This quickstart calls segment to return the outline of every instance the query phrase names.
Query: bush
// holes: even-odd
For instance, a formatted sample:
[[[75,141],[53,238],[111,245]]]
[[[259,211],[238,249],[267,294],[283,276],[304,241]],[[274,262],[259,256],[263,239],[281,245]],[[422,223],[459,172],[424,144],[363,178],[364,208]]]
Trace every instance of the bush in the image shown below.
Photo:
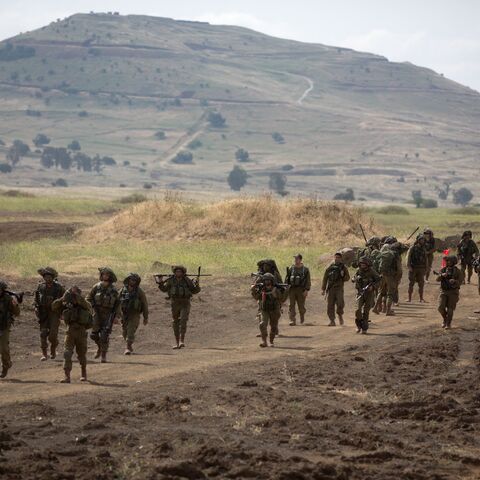
[[[55,181],[56,182],[52,182],[52,186],[57,187],[68,187],[68,184],[66,180],[62,178],[60,178]]]
[[[78,111],[78,116],[82,118],[84,118],[88,116],[88,112],[86,111],[80,111],[79,113]]]
[[[285,142],[284,136],[277,132],[276,132],[272,134],[272,136],[273,140],[278,144],[284,144]]]
[[[454,204],[461,205],[464,207],[473,199],[473,195],[471,191],[467,188],[463,187],[453,192],[453,200]]]
[[[349,188],[343,193],[340,193],[335,195],[333,199],[335,200],[350,201],[354,201],[355,199],[354,193],[353,189]]]
[[[231,189],[235,191],[240,191],[242,187],[246,186],[248,175],[245,170],[241,166],[235,165],[233,169],[229,174],[227,178],[227,181]]]
[[[242,148],[239,148],[235,153],[235,157],[237,161],[245,163],[245,162],[249,162],[250,160],[249,152],[246,150]]]
[[[194,150],[199,148],[204,144],[198,139],[193,139],[187,146],[188,149]]]
[[[166,139],[166,135],[164,131],[157,131],[154,136],[155,136],[157,140],[164,140]]]
[[[184,151],[180,151],[182,152],[178,152],[176,156],[172,159],[172,163],[179,164],[192,164],[193,162],[193,154],[190,152]]]
[[[294,169],[294,166],[290,164],[285,164],[287,165],[283,165],[281,168],[282,171],[290,171]]]
[[[153,187],[154,186],[150,183],[144,183],[143,188],[146,189],[152,189]]]
[[[0,173],[11,173],[12,171],[12,166],[6,163],[0,163]]]
[[[409,215],[410,213],[408,209],[404,207],[396,205],[388,205],[390,206],[381,207],[377,209],[377,213],[381,214],[390,215]]]
[[[448,212],[450,214],[471,215],[478,215],[480,212],[480,208],[479,208],[475,206],[468,206],[470,207],[466,207],[454,209],[449,209]]]
[[[286,196],[289,192],[285,190],[285,185],[286,187],[287,180],[286,176],[280,173],[276,172],[270,174],[269,181],[269,188],[278,194],[282,196]]]
[[[14,148],[20,157],[22,157],[26,155],[26,154],[30,152],[30,148],[27,144],[20,140],[14,140],[13,145]]]
[[[432,208],[436,208],[438,207],[438,203],[436,200],[432,199],[423,199],[421,206],[423,208],[429,209]]]
[[[79,142],[76,140],[74,140],[66,147],[70,150],[75,151],[79,151],[81,150],[81,146]]]
[[[11,43],[7,42],[4,47],[0,51],[0,61],[12,61],[31,57],[35,56],[35,48],[27,46],[19,45],[15,46]]]
[[[39,132],[33,140],[33,142],[36,147],[40,147],[46,145],[47,145],[50,143],[51,139],[44,134],[40,134]]]
[[[121,197],[118,201],[123,204],[129,204],[140,203],[148,200],[146,196],[142,194],[138,193],[134,193],[132,194],[127,196]]]
[[[422,204],[423,201],[422,192],[421,190],[415,190],[411,192],[413,201],[416,206],[416,208],[420,208]]]
[[[212,127],[217,128],[222,128],[226,125],[226,120],[220,113],[216,112],[210,112],[208,116],[208,121]]]

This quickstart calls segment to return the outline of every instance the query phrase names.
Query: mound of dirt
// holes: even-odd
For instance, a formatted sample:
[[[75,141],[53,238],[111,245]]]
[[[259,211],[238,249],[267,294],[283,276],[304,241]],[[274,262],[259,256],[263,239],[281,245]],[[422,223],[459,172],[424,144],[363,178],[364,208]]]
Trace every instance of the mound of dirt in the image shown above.
[[[356,241],[362,236],[358,226],[360,222],[372,233],[376,231],[371,218],[367,217],[362,210],[342,203],[327,202],[314,199],[277,200],[269,196],[249,198],[239,198],[206,204],[167,198],[159,201],[144,202],[118,214],[99,226],[83,230],[79,235],[86,241],[102,241],[115,237],[166,240],[217,240],[291,244],[335,243],[339,241]]]
[[[73,224],[50,222],[14,221],[0,223],[0,243],[23,241],[30,241],[42,238],[67,237],[72,235],[78,226]]]

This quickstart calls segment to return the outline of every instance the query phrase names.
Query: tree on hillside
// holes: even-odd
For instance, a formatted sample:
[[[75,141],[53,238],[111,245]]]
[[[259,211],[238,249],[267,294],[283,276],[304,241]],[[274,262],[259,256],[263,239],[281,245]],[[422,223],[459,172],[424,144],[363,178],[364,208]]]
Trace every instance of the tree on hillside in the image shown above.
[[[415,190],[411,192],[413,201],[416,206],[416,208],[420,208],[422,206],[423,200],[422,191],[420,190]]]
[[[34,145],[38,148],[49,144],[51,140],[49,137],[44,134],[39,133],[36,136],[33,140]]]
[[[242,148],[238,148],[235,154],[235,157],[237,161],[245,163],[245,162],[249,162],[250,160],[249,152],[246,150]]]
[[[75,154],[74,159],[75,164],[76,162],[77,168],[78,170],[82,170],[85,172],[91,172],[93,167],[93,163],[92,158],[84,153],[79,152]]]
[[[19,156],[22,157],[26,155],[30,152],[30,148],[27,144],[20,140],[14,140],[13,145]]]
[[[269,180],[269,188],[278,194],[282,196],[286,196],[289,192],[285,190],[285,185],[286,187],[287,180],[286,176],[278,172],[270,173]]]
[[[212,127],[217,128],[222,128],[224,127],[226,123],[226,119],[218,112],[210,112],[208,116],[208,121]]]
[[[69,150],[74,151],[79,151],[81,150],[81,146],[79,142],[77,140],[73,140],[67,147]]]
[[[459,204],[464,207],[473,199],[473,195],[471,191],[467,188],[463,187],[453,192],[453,201],[455,204]]]
[[[272,134],[272,135],[273,140],[278,144],[283,144],[285,143],[285,139],[284,139],[283,135],[277,132],[276,132]]]
[[[155,133],[155,137],[159,140],[163,140],[166,139],[166,135],[164,131],[158,131]]]
[[[181,151],[176,154],[176,155],[171,161],[176,164],[192,164],[193,162],[193,155],[191,152],[185,151]]]
[[[355,199],[355,197],[353,189],[349,188],[347,188],[345,192],[341,193],[335,195],[333,199],[336,200],[350,201],[354,201]]]
[[[11,173],[12,171],[12,166],[6,163],[0,163],[0,173]]]
[[[245,170],[241,166],[235,165],[233,169],[229,174],[227,178],[227,181],[231,189],[235,191],[240,191],[242,187],[246,186],[248,175]]]

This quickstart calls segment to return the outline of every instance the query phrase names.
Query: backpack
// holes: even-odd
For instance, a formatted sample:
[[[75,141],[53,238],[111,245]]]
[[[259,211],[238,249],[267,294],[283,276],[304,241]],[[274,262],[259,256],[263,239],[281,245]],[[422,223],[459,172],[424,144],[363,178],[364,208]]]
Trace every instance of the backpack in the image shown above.
[[[393,273],[396,269],[396,256],[394,252],[390,249],[382,250],[378,256],[378,268],[377,272],[382,274],[386,274]]]

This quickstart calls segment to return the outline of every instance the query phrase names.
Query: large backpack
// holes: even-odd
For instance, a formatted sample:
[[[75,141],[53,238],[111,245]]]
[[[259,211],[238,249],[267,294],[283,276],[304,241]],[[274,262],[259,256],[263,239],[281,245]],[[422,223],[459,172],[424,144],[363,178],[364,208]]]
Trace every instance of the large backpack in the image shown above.
[[[381,251],[378,257],[378,268],[377,272],[383,274],[388,274],[393,273],[396,269],[396,256],[394,252],[390,249],[386,249]]]

